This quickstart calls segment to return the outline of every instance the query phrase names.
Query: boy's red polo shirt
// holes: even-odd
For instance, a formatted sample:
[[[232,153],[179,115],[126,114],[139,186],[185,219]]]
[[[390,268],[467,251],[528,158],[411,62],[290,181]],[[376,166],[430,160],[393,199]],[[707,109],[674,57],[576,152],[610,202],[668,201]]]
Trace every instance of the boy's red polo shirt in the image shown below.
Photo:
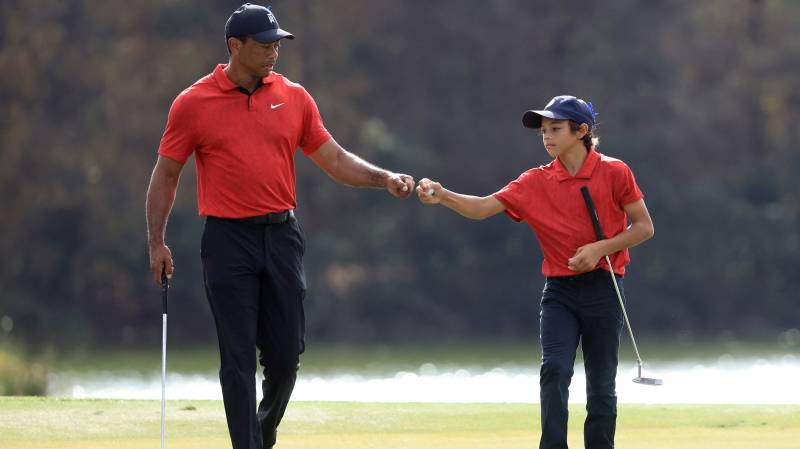
[[[623,207],[644,198],[629,167],[621,161],[590,150],[583,164],[574,177],[570,175],[558,158],[549,164],[529,170],[493,195],[506,206],[506,213],[516,221],[526,221],[533,230],[540,244],[543,254],[542,273],[548,277],[576,275],[568,267],[568,259],[572,257],[580,246],[596,241],[592,223],[580,190],[581,186],[588,185],[605,235],[609,238],[621,233],[627,226],[627,218]],[[626,266],[630,260],[628,249],[610,255],[615,274],[624,276]],[[598,267],[608,270],[605,259],[601,258]]]
[[[229,79],[223,70],[227,65],[219,64],[215,70],[182,92],[172,104],[158,154],[184,164],[194,152],[197,169],[198,205],[200,215],[230,218],[241,218],[296,208],[294,153],[299,146],[307,156],[331,138],[323,123],[315,101],[303,87],[274,72],[262,79],[263,85],[248,95]]]

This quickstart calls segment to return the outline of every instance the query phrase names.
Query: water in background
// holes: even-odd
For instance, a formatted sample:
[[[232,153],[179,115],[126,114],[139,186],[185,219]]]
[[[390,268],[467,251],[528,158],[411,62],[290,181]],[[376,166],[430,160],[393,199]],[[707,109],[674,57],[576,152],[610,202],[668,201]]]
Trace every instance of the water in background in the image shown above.
[[[440,367],[431,363],[424,363],[414,370],[389,373],[326,373],[301,370],[292,398],[296,401],[420,402],[468,403],[473,402],[495,402],[538,403],[538,367],[506,365],[494,368]],[[671,403],[712,404],[800,404],[800,389],[796,388],[800,375],[800,356],[787,354],[760,358],[756,357],[736,358],[727,355],[711,360],[688,362],[659,362],[644,366],[643,376],[663,379],[664,385],[659,387],[639,385],[631,381],[636,375],[636,365],[628,362],[620,365],[617,378],[617,392],[620,403],[666,404]],[[51,375],[48,395],[81,398],[161,399],[161,380],[159,371],[146,375],[132,373],[108,372],[79,373],[67,371]],[[222,399],[216,372],[206,374],[167,374],[167,399]],[[583,364],[577,364],[570,391],[570,402],[575,403],[586,402]]]

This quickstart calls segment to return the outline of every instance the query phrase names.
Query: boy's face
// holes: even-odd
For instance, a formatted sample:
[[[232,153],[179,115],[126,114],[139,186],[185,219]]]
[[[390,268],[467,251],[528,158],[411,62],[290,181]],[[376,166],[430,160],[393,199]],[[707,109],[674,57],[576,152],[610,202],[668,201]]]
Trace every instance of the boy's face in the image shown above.
[[[571,131],[569,121],[565,120],[555,120],[543,117],[540,132],[546,150],[551,157],[555,158],[568,152],[573,151],[577,148],[581,149],[585,148],[581,139],[587,133],[583,129],[585,125],[582,125],[580,130],[575,132]]]

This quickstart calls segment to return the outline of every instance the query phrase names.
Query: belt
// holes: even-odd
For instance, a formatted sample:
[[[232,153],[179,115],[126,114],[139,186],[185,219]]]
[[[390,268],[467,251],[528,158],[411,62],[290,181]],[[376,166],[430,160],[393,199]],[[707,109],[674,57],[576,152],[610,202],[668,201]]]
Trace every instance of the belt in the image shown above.
[[[294,210],[287,210],[285,211],[269,213],[264,215],[249,217],[235,219],[235,220],[252,224],[261,225],[272,225],[286,223],[289,219],[294,217]]]
[[[592,271],[587,272],[576,275],[558,276],[547,277],[547,279],[568,281],[572,282],[583,281],[600,277],[608,277],[610,276],[609,272],[601,268],[599,268]],[[616,279],[622,279],[622,276],[615,274]]]

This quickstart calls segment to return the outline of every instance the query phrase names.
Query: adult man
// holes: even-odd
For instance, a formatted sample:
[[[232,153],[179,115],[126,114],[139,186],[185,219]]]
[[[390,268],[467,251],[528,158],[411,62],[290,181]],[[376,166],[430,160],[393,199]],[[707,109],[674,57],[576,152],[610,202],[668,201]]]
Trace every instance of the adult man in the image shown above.
[[[274,14],[263,6],[244,4],[230,16],[224,30],[230,57],[228,65],[220,64],[215,70],[182,92],[172,104],[147,195],[147,217],[151,272],[158,284],[162,274],[173,275],[173,261],[165,240],[166,221],[174,199],[181,170],[188,157],[194,152],[197,168],[199,214],[207,217],[201,247],[206,292],[215,321],[219,341],[221,365],[220,378],[229,430],[234,449],[272,448],[276,440],[276,431],[289,400],[295,381],[300,355],[304,349],[304,312],[305,278],[302,262],[305,239],[292,210],[296,207],[293,153],[298,147],[337,182],[353,186],[385,188],[396,197],[407,197],[413,191],[414,178],[377,168],[340,147],[324,127],[315,102],[303,87],[274,72],[281,40],[295,37],[280,28]],[[255,348],[259,350],[259,363],[264,367],[263,398],[255,412]]]

